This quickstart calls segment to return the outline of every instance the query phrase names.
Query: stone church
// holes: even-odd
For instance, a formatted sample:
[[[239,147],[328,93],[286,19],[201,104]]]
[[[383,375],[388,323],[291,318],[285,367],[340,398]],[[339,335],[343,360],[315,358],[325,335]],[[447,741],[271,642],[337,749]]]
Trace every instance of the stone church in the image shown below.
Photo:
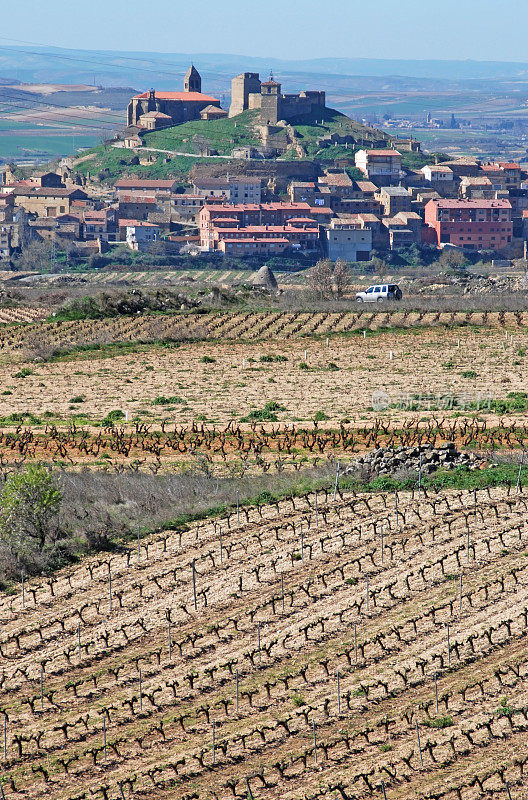
[[[202,93],[201,88],[201,76],[192,64],[184,77],[184,91],[176,92],[157,91],[153,89],[133,97],[128,105],[127,114],[127,125],[150,130],[176,125],[190,120],[219,118],[228,114],[220,108],[220,100]]]

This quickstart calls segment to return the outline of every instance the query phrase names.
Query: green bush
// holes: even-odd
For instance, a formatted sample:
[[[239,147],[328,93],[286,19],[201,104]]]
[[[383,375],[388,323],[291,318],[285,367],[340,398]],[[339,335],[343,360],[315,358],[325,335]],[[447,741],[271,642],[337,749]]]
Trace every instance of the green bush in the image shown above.
[[[124,419],[125,415],[123,411],[119,409],[115,409],[108,413],[101,423],[104,425],[112,425],[116,422]]]
[[[324,411],[320,410],[314,414],[314,421],[322,421],[330,419],[330,418]]]
[[[423,724],[430,728],[437,729],[441,729],[452,726],[454,724],[453,720],[451,716],[443,716],[445,717],[431,718],[424,720]]]
[[[284,406],[275,401],[269,401],[264,407],[263,409],[251,411],[246,417],[241,418],[241,422],[262,421],[278,421],[278,418],[275,412],[286,410]]]
[[[25,378],[33,374],[33,371],[29,368],[23,368],[12,376],[15,378]]]
[[[292,702],[295,707],[300,707],[306,704],[303,696],[299,693],[292,696]]]
[[[31,573],[39,572],[53,563],[59,540],[64,536],[59,527],[59,515],[62,499],[62,495],[54,476],[45,466],[35,463],[18,472],[11,474],[7,479],[0,495],[0,570],[5,578],[9,573],[19,572],[21,567]]]
[[[261,355],[259,361],[266,363],[281,362],[285,362],[288,360],[286,356],[280,355],[274,355],[276,356],[268,355]]]
[[[167,397],[163,396],[157,396],[152,402],[153,405],[165,405],[180,404],[184,404],[187,402],[183,398],[176,396],[171,396]]]
[[[216,359],[212,357],[205,355],[201,357],[200,362],[205,363],[216,363]]]

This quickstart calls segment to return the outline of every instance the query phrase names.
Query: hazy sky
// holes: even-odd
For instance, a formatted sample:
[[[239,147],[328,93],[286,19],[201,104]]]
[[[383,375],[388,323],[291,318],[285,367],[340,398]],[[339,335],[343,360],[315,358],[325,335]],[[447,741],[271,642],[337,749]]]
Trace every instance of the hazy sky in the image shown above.
[[[352,57],[465,59],[527,61],[528,0],[356,0],[191,0],[88,0],[2,0],[3,24],[0,33],[0,44],[9,44],[5,37],[45,44],[76,48],[130,50],[190,53],[226,53],[284,58]]]

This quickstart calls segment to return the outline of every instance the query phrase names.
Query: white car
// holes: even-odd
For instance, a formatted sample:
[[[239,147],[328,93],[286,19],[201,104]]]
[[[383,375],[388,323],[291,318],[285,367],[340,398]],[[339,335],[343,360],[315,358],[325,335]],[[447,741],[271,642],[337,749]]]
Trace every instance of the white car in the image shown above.
[[[377,285],[369,287],[366,291],[356,293],[355,298],[357,302],[380,302],[388,300],[401,300],[402,296],[402,293],[399,287],[395,284],[387,284],[383,285]]]

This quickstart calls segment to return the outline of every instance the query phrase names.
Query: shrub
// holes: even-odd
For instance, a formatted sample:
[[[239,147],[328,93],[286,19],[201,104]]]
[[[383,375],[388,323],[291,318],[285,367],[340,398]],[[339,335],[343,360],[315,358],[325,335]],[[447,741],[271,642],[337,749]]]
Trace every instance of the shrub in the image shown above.
[[[25,378],[33,374],[33,371],[29,368],[23,368],[12,376],[15,378]]]
[[[322,421],[330,419],[330,418],[324,411],[320,410],[314,414],[314,421]]]
[[[57,543],[62,536],[58,522],[62,499],[62,495],[54,475],[43,465],[37,463],[30,465],[23,470],[9,475],[0,494],[0,551],[3,555],[0,560],[5,572],[8,565],[23,567],[30,572],[37,572],[46,567],[51,559]]]
[[[176,396],[171,396],[167,397],[163,396],[157,396],[152,402],[153,405],[163,405],[180,404],[184,404],[187,402],[183,398]]]
[[[102,422],[103,425],[112,425],[116,422],[125,418],[125,415],[123,411],[119,409],[116,409],[109,412]]]
[[[308,370],[310,369],[309,365],[305,362],[301,362],[299,365],[299,369],[304,370]]]
[[[295,707],[300,707],[306,704],[303,696],[299,693],[292,696],[292,702]]]
[[[83,403],[85,401],[85,397],[80,395],[74,397],[69,400],[70,403],[77,404]]]
[[[285,362],[288,360],[286,356],[280,355],[273,356],[271,355],[262,355],[264,356],[260,356],[260,362],[268,363],[279,362]]]
[[[464,378],[474,378],[478,377],[477,373],[473,370],[467,370],[463,372],[462,371],[461,376]]]
[[[437,729],[441,729],[452,726],[454,724],[453,720],[451,716],[443,716],[445,717],[432,718],[426,719],[423,724],[427,727]]]
[[[241,422],[260,421],[278,421],[278,418],[275,412],[286,410],[284,406],[275,401],[269,401],[264,407],[263,409],[251,411],[246,417],[241,418]]]
[[[212,357],[205,355],[201,357],[200,362],[203,363],[216,363],[216,359]]]

